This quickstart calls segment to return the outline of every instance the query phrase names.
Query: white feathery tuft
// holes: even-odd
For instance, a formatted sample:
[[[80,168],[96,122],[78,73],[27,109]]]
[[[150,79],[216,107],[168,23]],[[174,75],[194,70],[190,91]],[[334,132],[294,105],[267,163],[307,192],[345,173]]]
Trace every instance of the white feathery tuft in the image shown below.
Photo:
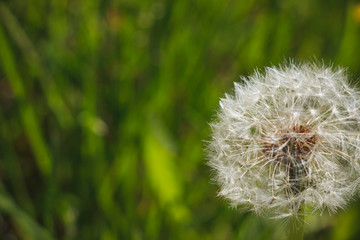
[[[349,200],[357,191],[360,181],[360,93],[349,87],[346,73],[341,67],[336,70],[322,66],[292,63],[288,66],[266,68],[263,74],[256,72],[248,78],[243,79],[244,84],[234,83],[234,95],[226,95],[220,102],[220,108],[217,114],[217,120],[211,124],[212,130],[212,139],[207,147],[209,165],[215,170],[215,179],[221,187],[219,195],[229,200],[234,207],[240,206],[252,210],[261,215],[268,214],[277,218],[295,216],[300,210],[302,204],[311,205],[314,210],[335,212],[338,208],[344,208]]]

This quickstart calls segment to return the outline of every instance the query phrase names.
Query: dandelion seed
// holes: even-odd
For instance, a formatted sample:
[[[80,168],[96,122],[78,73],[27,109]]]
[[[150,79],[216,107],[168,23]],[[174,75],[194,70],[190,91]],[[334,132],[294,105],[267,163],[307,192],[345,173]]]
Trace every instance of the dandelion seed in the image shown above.
[[[348,86],[346,73],[340,68],[334,71],[330,68],[308,64],[292,64],[288,66],[266,68],[264,75],[257,72],[244,80],[244,84],[235,83],[234,96],[228,95],[221,99],[216,121],[212,123],[212,139],[207,148],[209,164],[215,171],[215,179],[221,187],[219,195],[229,200],[234,207],[240,206],[252,210],[261,215],[270,215],[277,218],[281,218],[298,215],[304,204],[312,206],[315,210],[335,212],[338,208],[344,208],[348,201],[355,193],[360,181],[360,166],[359,162],[360,150],[360,94]]]

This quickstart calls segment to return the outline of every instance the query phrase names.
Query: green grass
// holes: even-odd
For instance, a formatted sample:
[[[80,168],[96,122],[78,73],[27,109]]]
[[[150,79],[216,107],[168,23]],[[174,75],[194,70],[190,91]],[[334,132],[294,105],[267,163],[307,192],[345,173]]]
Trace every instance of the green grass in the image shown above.
[[[231,88],[234,81],[240,81],[239,76],[251,73],[254,69],[280,63],[289,58],[299,60],[318,59],[348,67],[355,83],[359,84],[360,64],[360,5],[353,1],[294,1],[218,1],[212,0],[186,1],[182,0],[126,1],[106,0],[50,1],[40,0],[26,1],[0,1],[0,180],[0,236],[5,239],[15,235],[20,239],[276,239],[284,237],[284,229],[281,223],[262,220],[250,214],[230,209],[226,201],[216,197],[218,188],[211,180],[211,170],[207,167],[203,150],[210,133],[208,124],[214,116],[220,97]],[[305,236],[309,239],[357,239],[360,235],[357,224],[360,220],[360,201],[352,201],[347,211],[334,215],[312,216],[305,220]]]

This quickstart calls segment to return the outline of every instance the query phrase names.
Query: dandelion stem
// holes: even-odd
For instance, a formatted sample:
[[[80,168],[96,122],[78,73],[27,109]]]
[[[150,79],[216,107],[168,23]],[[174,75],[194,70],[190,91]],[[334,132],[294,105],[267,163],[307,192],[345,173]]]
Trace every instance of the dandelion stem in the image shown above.
[[[290,217],[289,230],[288,239],[291,240],[303,240],[304,232],[304,204],[302,204],[302,205],[298,213],[299,214],[293,215],[295,216]]]

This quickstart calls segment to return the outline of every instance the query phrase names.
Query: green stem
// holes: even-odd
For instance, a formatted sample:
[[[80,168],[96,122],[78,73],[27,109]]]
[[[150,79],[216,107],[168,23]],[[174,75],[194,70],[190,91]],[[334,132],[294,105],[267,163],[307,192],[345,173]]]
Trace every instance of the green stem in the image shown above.
[[[288,239],[291,240],[303,240],[304,234],[304,206],[302,203],[302,206],[297,215],[290,218],[289,229]]]

